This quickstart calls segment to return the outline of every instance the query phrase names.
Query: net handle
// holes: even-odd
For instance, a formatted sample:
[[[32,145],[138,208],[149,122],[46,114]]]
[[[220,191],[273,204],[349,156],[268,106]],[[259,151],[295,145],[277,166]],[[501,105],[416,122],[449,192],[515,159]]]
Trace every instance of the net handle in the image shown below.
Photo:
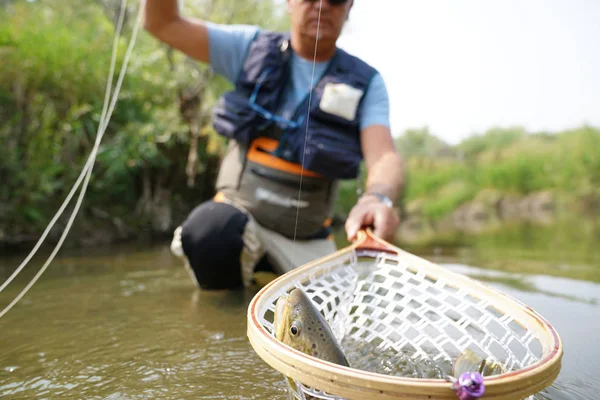
[[[397,250],[390,244],[377,237],[372,231],[370,227],[359,231],[357,235],[357,239],[355,243],[355,250],[369,251],[382,252],[399,255]]]

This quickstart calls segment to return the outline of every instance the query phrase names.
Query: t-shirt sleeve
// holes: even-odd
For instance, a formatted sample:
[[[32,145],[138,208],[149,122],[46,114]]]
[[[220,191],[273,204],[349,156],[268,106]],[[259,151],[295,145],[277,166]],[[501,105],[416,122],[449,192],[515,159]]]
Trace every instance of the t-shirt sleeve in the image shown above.
[[[366,93],[360,110],[361,124],[360,129],[363,130],[368,127],[374,125],[383,125],[389,128],[390,127],[389,116],[389,101],[387,89],[384,81],[381,75],[378,72],[373,78],[370,83]]]
[[[209,40],[209,50],[210,64],[215,72],[223,76],[232,82],[235,82],[241,70],[246,57],[249,46],[259,31],[258,27],[250,25],[239,25],[241,24],[228,25],[206,22]]]

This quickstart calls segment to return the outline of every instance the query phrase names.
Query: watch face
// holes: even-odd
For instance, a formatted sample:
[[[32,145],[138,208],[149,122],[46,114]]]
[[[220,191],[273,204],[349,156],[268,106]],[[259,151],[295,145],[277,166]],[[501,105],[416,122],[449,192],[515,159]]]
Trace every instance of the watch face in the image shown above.
[[[392,206],[393,208],[393,204],[392,202],[389,198],[385,197],[383,197],[382,200],[382,202],[386,205],[391,208]]]

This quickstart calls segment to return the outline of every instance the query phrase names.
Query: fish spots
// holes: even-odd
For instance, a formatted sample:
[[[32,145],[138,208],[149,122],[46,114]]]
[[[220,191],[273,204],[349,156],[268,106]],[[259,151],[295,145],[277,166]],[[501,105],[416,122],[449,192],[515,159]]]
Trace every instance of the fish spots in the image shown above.
[[[312,346],[313,349],[316,349],[317,345],[316,343],[313,343]]]
[[[317,351],[313,351],[312,354],[313,356],[317,357],[318,356],[318,352]]]

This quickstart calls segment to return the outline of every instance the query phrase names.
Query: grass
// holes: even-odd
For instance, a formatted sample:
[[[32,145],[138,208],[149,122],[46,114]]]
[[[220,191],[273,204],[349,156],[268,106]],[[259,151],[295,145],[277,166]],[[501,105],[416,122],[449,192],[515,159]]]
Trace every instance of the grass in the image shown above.
[[[463,150],[470,139],[454,147],[448,146],[444,151],[444,156],[434,153],[427,156],[405,154],[407,173],[406,204],[417,203],[423,215],[433,220],[438,220],[466,202],[473,200],[480,192],[491,189],[507,194],[524,195],[543,190],[549,190],[559,193],[569,193],[575,196],[591,195],[600,196],[600,130],[590,127],[582,127],[578,129],[551,134],[523,134],[511,131],[494,131],[488,136],[484,135],[480,138],[477,148],[468,152]],[[503,141],[496,136],[505,134],[508,138]],[[486,145],[486,136],[490,142]]]

